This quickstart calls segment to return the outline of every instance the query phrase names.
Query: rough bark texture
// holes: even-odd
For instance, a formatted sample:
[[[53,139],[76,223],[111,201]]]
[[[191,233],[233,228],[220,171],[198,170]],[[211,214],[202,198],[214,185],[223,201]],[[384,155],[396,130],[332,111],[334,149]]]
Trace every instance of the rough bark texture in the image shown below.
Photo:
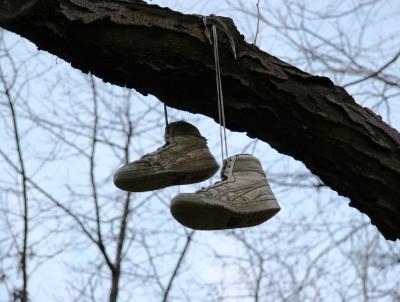
[[[278,151],[301,161],[326,184],[342,195],[350,198],[350,205],[367,214],[385,237],[391,240],[400,239],[400,134],[383,122],[379,116],[355,103],[354,99],[342,88],[334,85],[328,78],[310,75],[246,43],[230,19],[222,18],[231,33],[236,49],[237,59],[235,59],[229,38],[223,31],[219,30],[221,64],[227,127],[232,130],[245,132],[270,144]],[[155,95],[168,105],[183,110],[204,114],[213,118],[217,118],[217,106],[212,48],[206,36],[202,16],[183,14],[138,1],[52,0],[21,1],[22,5],[17,2],[0,0],[0,25],[34,42],[38,47],[56,55],[85,72],[90,72],[113,84],[133,88],[142,93]],[[213,16],[208,23],[219,24]]]

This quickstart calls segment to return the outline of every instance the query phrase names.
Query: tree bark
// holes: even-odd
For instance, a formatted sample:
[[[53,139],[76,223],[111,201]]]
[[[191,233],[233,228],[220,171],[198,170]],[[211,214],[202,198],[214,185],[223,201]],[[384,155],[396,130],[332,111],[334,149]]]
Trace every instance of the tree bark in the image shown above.
[[[308,74],[276,58],[245,42],[230,18],[221,18],[229,31],[223,30],[216,17],[210,17],[207,24],[216,24],[219,28],[220,54],[227,126],[230,130],[245,132],[250,136],[267,142],[280,152],[289,155],[302,162],[327,185],[342,195],[350,198],[350,205],[367,214],[386,239],[395,240],[400,237],[400,135],[369,109],[359,106],[343,88],[336,86],[327,78]],[[90,72],[110,83],[135,89],[144,95],[152,94],[171,107],[218,118],[212,46],[207,38],[202,16],[196,15],[186,15],[140,1],[82,0],[46,0],[24,1],[24,9],[18,10],[18,4],[10,5],[10,1],[0,0],[0,11],[7,11],[0,15],[0,25],[32,41],[39,47],[67,61],[84,72]],[[237,55],[235,59],[232,43]]]

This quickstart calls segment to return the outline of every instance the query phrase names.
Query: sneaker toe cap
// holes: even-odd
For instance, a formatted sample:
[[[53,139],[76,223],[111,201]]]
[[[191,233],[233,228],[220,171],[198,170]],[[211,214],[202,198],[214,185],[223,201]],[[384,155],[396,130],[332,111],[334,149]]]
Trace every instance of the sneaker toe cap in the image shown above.
[[[171,202],[170,210],[172,215],[177,221],[183,225],[193,229],[202,229],[198,227],[199,222],[197,221],[202,220],[203,212],[204,208],[208,207],[207,199],[203,195],[194,193],[181,193],[176,196]]]

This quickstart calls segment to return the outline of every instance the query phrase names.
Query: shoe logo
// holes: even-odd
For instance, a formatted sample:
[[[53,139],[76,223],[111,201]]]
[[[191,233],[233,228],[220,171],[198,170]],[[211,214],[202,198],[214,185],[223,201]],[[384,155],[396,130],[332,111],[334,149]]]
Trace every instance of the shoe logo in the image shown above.
[[[244,185],[237,187],[231,188],[228,183],[220,183],[216,186],[212,186],[204,190],[200,193],[204,193],[210,197],[222,201],[229,201],[229,199],[233,199],[236,201],[244,202],[248,201],[252,201],[256,199],[254,196],[249,197],[245,195],[252,192],[257,193],[256,196],[257,197],[262,194],[259,189],[263,188],[265,185],[265,181],[261,181],[250,185]],[[253,191],[258,190],[258,193]],[[212,189],[212,191],[209,190]]]

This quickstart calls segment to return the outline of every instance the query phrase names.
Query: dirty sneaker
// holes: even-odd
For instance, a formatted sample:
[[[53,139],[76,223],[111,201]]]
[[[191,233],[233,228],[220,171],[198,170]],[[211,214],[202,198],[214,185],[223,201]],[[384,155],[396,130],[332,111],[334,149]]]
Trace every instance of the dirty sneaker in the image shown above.
[[[155,190],[170,186],[196,183],[207,179],[214,175],[219,168],[214,158],[208,149],[206,139],[202,137],[198,129],[194,126],[184,121],[178,121],[168,125],[165,130],[165,138],[166,144],[155,151],[144,156],[138,160],[125,165],[117,170],[114,175],[114,182],[117,187],[125,191],[140,192]]]
[[[222,180],[206,188],[204,188],[194,193],[182,193],[177,195],[171,202],[171,213],[176,220],[189,228],[201,230],[212,230],[238,228],[254,226],[263,223],[275,215],[281,209],[276,200],[267,181],[266,176],[258,159],[251,155],[245,154],[241,154],[230,157],[225,160],[221,173]]]

